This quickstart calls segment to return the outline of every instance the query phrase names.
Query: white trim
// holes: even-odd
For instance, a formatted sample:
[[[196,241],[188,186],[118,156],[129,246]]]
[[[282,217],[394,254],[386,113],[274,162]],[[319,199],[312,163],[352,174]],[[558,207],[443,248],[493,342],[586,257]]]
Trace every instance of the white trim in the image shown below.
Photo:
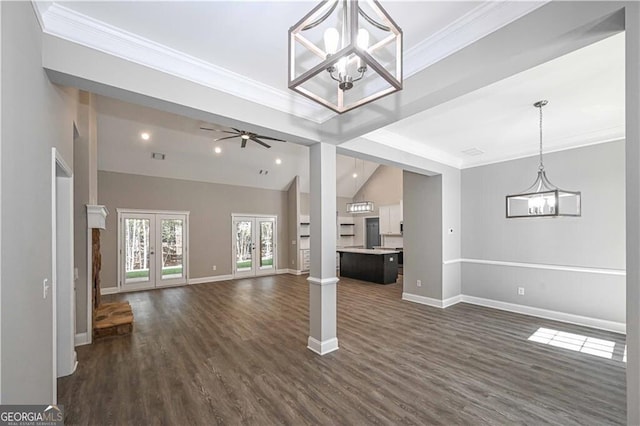
[[[340,280],[336,277],[334,277],[321,279],[309,276],[306,280],[311,284],[320,286],[324,286],[335,285]]]
[[[309,100],[290,91],[278,89],[258,81],[247,78],[234,72],[95,19],[53,2],[48,8],[38,7],[36,12],[44,32],[73,42],[192,82],[320,124],[336,116],[336,114]],[[482,4],[405,52],[403,63],[405,79],[540,7],[547,1],[524,2],[496,1]]]
[[[87,330],[92,332],[88,334],[88,343],[92,344],[93,312],[93,263],[92,230],[90,233],[88,229],[84,229],[86,233],[87,265]],[[101,292],[102,295],[102,289]]]
[[[289,274],[295,275],[297,276],[305,274],[307,272],[300,271],[302,270],[288,269],[287,272]]]
[[[75,346],[81,346],[86,345],[91,343],[90,334],[91,333],[85,332],[81,333],[79,333],[75,334],[74,342]]]
[[[323,341],[322,342],[310,336],[308,339],[308,344],[307,348],[316,353],[320,355],[324,355],[339,349],[338,343],[338,339],[334,338]]]
[[[118,288],[119,287],[108,287],[106,288],[100,288],[100,293],[101,295],[105,295],[116,294],[120,292]]]
[[[191,211],[183,211],[161,210],[138,209],[122,208],[116,208],[116,212],[120,214],[132,213],[135,214],[142,214],[175,215],[184,215],[189,216]]]
[[[312,121],[318,124],[336,115],[336,114],[305,98],[295,95],[291,91],[281,90],[195,57],[80,13],[54,2],[42,15],[44,26],[44,32],[105,53],[226,93],[253,102]]]
[[[208,283],[233,280],[233,275],[229,274],[227,275],[220,275],[207,277],[195,278],[190,278],[188,282],[189,285]]]
[[[567,313],[528,306],[472,296],[462,295],[461,302],[492,308],[532,316],[563,322],[594,328],[625,334],[626,332],[626,324],[618,322],[583,316]]]
[[[99,229],[105,229],[106,225],[106,218],[109,213],[107,208],[103,205],[94,205],[86,204],[87,225],[88,229],[98,228]]]
[[[429,306],[443,309],[455,305],[461,301],[461,295],[454,296],[450,298],[442,300],[403,292],[402,295],[402,300],[404,300]]]
[[[405,52],[404,57],[404,78],[406,79],[420,71],[462,49],[542,6],[546,4],[548,0],[533,2],[518,2],[498,1],[484,2],[426,39],[421,41]]]
[[[276,274],[287,274],[289,273],[289,269],[285,269],[287,268],[283,269],[278,269],[276,270]]]
[[[443,265],[447,265],[457,263],[468,263],[501,266],[537,269],[552,270],[568,272],[572,272],[598,274],[618,276],[626,276],[626,270],[617,269],[585,267],[566,265],[561,265],[543,264],[519,262],[500,261],[477,259],[472,259],[462,258],[443,261]]]
[[[274,275],[282,272],[277,269],[278,261],[278,249],[279,251],[278,240],[279,231],[278,224],[278,214],[249,214],[231,213],[231,256],[234,260],[236,256],[235,237],[236,230],[235,225],[236,220],[252,221],[254,230],[252,237],[254,241],[254,245],[258,245],[259,234],[257,221],[261,219],[272,219],[274,224],[273,235],[273,251],[272,268],[262,269],[259,268],[259,259],[254,259],[251,270],[239,272],[237,271],[235,262],[232,259],[232,273],[234,279],[247,278]],[[254,250],[252,257],[258,257],[254,254],[259,252]]]

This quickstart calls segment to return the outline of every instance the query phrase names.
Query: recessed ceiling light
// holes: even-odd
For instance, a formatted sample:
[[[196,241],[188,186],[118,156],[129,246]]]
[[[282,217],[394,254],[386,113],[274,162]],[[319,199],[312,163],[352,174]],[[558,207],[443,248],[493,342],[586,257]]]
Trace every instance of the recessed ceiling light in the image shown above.
[[[150,134],[146,132],[142,132],[144,133],[141,133],[140,138],[141,136],[141,139],[146,141],[150,140]]]
[[[223,150],[219,147],[217,145],[214,149],[214,151],[216,154],[220,154],[222,151]]]
[[[357,173],[353,173],[352,177],[355,178],[359,177],[358,176],[358,174]]]
[[[156,152],[152,153],[152,159],[159,160],[165,160],[165,154],[161,153],[157,153]]]
[[[276,158],[275,162],[278,166],[279,165],[282,163],[282,160],[279,158]]]

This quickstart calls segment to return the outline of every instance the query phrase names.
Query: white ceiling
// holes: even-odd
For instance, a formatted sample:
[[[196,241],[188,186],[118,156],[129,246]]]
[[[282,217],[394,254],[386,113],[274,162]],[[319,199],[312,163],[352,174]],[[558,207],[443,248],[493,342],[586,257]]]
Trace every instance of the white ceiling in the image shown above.
[[[98,159],[100,170],[245,186],[279,190],[285,190],[296,175],[300,176],[302,192],[309,192],[309,156],[307,147],[290,143],[272,142],[269,150],[250,141],[243,150],[240,138],[216,142],[212,140],[229,135],[221,133],[204,131],[199,129],[203,123],[189,118],[144,107],[97,95],[96,109],[97,114]],[[337,195],[351,198],[377,168],[377,164],[361,160],[354,165],[354,158],[337,155]],[[153,160],[150,155],[155,152],[165,154],[165,160]],[[140,137],[143,132],[149,133],[151,137],[147,142]],[[213,151],[217,145],[223,150],[219,155]],[[355,180],[352,176],[355,166],[359,175]],[[282,164],[276,164],[276,159],[280,159]]]
[[[286,89],[287,29],[315,5],[314,1],[115,2],[43,2],[36,5],[45,32],[206,86],[289,114],[295,122],[300,116],[320,124],[334,114]],[[546,152],[622,138],[624,122],[624,56],[623,35],[618,35],[416,114],[366,135],[368,139],[426,158],[462,168],[536,154],[537,150],[537,112],[531,104],[544,97],[551,102],[545,109],[545,148]],[[213,155],[209,135],[196,130],[200,122],[102,98],[100,102],[100,165],[101,169],[283,189],[297,173],[307,187],[307,148],[277,143],[268,152],[251,144],[243,151],[229,142],[221,156]],[[454,1],[432,2],[386,0],[382,3],[404,32],[404,70],[406,87],[412,87],[410,76],[544,5],[546,1]],[[340,195],[353,196],[350,160],[338,160],[338,190]],[[152,141],[143,146],[137,135],[145,125],[154,136]],[[359,115],[345,114],[335,128],[346,129]],[[167,160],[161,162],[149,160],[151,150],[167,153]],[[478,150],[482,153],[472,157],[463,151]],[[273,164],[276,156],[284,161],[279,167]],[[258,175],[259,170],[269,169],[269,176]],[[350,141],[341,145],[348,149]],[[509,60],[518,61],[518,54]]]
[[[532,106],[536,100],[546,99],[550,102],[543,110],[543,136],[545,153],[624,138],[625,112],[624,67],[624,34],[621,33],[571,53],[412,116],[365,136],[375,141],[462,168],[533,155],[539,151],[538,110]],[[462,152],[474,148],[485,153],[473,156]]]

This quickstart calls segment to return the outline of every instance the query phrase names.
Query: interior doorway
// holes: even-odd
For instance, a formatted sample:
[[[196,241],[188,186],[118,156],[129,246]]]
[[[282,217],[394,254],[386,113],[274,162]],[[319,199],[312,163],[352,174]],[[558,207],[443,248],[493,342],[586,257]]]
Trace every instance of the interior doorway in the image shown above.
[[[118,209],[119,239],[119,282],[121,291],[130,291],[156,288],[161,287],[182,285],[187,283],[188,247],[188,212],[154,212],[127,210]]]
[[[52,226],[52,307],[53,371],[53,401],[56,402],[56,378],[71,375],[75,371],[77,364],[75,348],[75,301],[74,262],[73,249],[74,245],[73,208],[73,176],[72,171],[56,148],[52,148],[51,192]]]
[[[365,243],[367,249],[371,249],[375,246],[381,246],[381,240],[379,228],[379,217],[374,218],[365,218],[365,232],[366,238]]]
[[[276,243],[277,239],[277,216],[258,216],[232,215],[232,240],[233,272],[234,278],[248,277],[262,275],[274,274],[277,269]]]

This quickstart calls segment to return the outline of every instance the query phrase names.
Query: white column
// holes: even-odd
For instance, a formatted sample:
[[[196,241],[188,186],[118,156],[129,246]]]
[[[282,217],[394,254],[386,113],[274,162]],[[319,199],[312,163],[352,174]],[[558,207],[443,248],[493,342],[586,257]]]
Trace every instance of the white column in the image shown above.
[[[311,260],[309,282],[309,302],[310,335],[308,339],[308,348],[318,354],[323,355],[338,349],[336,303],[337,278],[336,273],[336,149],[332,144],[318,143],[311,146],[310,151],[310,250]]]
[[[626,223],[627,240],[626,245],[627,290],[626,295],[627,366],[626,370],[627,386],[627,425],[640,425],[640,123],[639,119],[640,115],[640,4],[633,2],[627,2],[625,9],[626,53],[625,59],[626,67]]]

